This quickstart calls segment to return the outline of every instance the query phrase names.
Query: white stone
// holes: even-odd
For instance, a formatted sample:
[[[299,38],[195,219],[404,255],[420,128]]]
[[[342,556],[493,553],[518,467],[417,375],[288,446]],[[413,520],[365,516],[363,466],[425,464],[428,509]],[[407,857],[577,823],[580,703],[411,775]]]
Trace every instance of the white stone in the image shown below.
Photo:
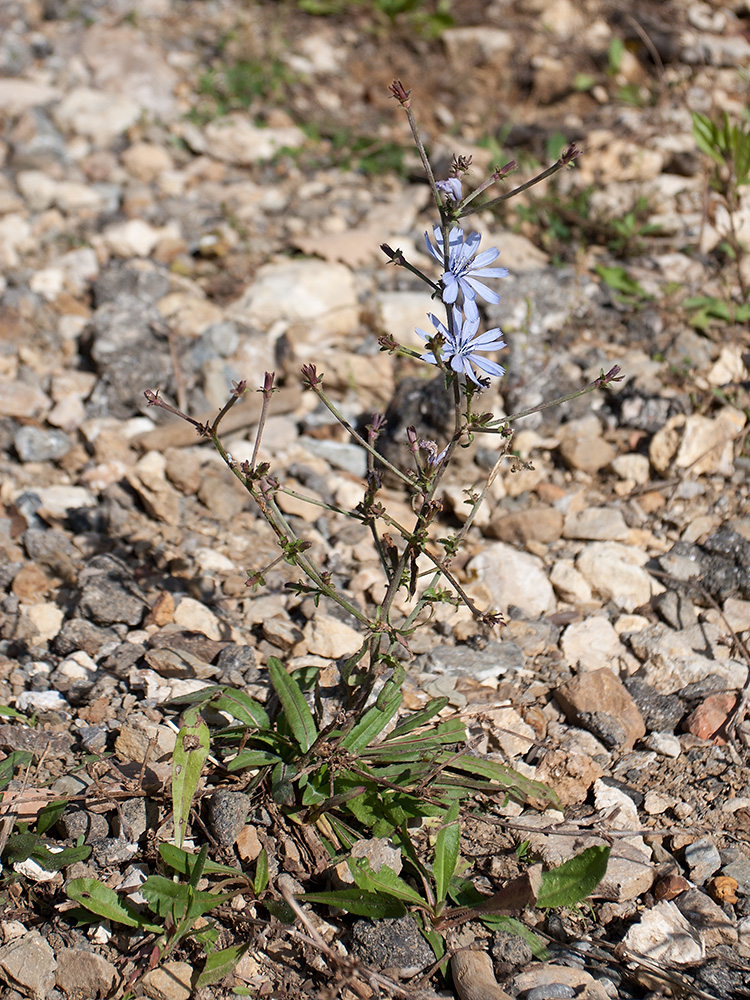
[[[616,457],[611,464],[612,468],[619,477],[624,480],[631,480],[637,485],[644,485],[649,481],[650,465],[648,457],[644,455],[636,453],[628,453]]]
[[[644,913],[639,922],[631,926],[618,949],[624,957],[630,954],[646,958],[651,963],[669,967],[696,964],[704,959],[704,948],[699,935],[691,926],[674,903],[670,901],[661,901]]]
[[[541,559],[502,542],[486,545],[482,552],[472,559],[467,568],[470,575],[481,584],[491,596],[494,606],[505,614],[510,605],[514,605],[531,618],[555,611],[556,603],[554,592]]]
[[[62,291],[64,286],[64,275],[61,269],[52,267],[41,270],[32,275],[29,282],[29,286],[32,292],[39,295],[47,301],[54,301]]]
[[[737,343],[722,346],[719,356],[706,377],[708,382],[714,386],[723,386],[733,382],[740,382],[748,379],[748,371],[743,359],[743,349],[741,344]]]
[[[37,632],[37,643],[42,644],[47,643],[56,637],[62,626],[64,615],[63,611],[56,605],[50,602],[40,602],[28,607],[22,607],[22,613],[30,622]]]
[[[185,629],[200,632],[208,638],[217,641],[222,638],[222,630],[219,620],[214,613],[197,600],[187,597],[183,597],[177,607],[174,614],[174,622]]]
[[[680,756],[682,748],[679,739],[671,733],[652,732],[648,734],[644,742],[647,747],[662,756],[674,759]]]
[[[365,635],[348,625],[324,614],[316,614],[314,618],[308,621],[304,630],[304,638],[300,644],[301,651],[333,660],[343,656],[348,656],[354,653],[362,646]]]
[[[577,604],[588,604],[592,602],[593,596],[591,588],[584,577],[569,560],[558,560],[554,563],[550,576],[550,580],[559,597],[566,602]]]
[[[294,325],[296,334],[295,341],[306,341],[319,345],[321,335],[333,335],[353,332],[359,321],[359,314],[356,290],[352,273],[346,265],[315,260],[285,260],[268,264],[259,268],[251,284],[242,296],[227,308],[225,317],[254,326],[260,326],[266,330],[279,321]]]
[[[420,328],[434,335],[435,331],[427,317],[431,303],[423,291],[387,291],[379,294],[375,302],[377,328],[379,334],[393,337],[401,345],[422,351],[426,350],[425,343],[415,331]]]
[[[570,512],[566,518],[563,529],[563,538],[605,541],[623,541],[628,537],[629,529],[620,510],[613,507],[589,507],[579,512]]]
[[[12,213],[0,218],[0,267],[18,267],[21,259],[19,254],[29,250],[33,247],[31,225],[27,219],[18,213]]]
[[[261,128],[253,125],[246,114],[229,116],[208,124],[203,130],[190,123],[181,123],[180,133],[189,146],[195,151],[238,166],[248,166],[269,160],[283,147],[298,148],[305,143],[304,133],[295,126]]]
[[[62,92],[55,87],[18,78],[0,78],[0,105],[3,109],[4,113],[10,116],[19,115],[30,108],[43,106],[60,99]]]
[[[508,706],[483,712],[481,717],[488,722],[493,739],[501,748],[508,758],[514,758],[526,754],[536,741],[537,735],[535,731],[521,716],[514,708]]]
[[[734,452],[736,440],[746,423],[745,413],[729,406],[723,408],[714,419],[698,414],[693,414],[687,417],[682,438],[675,461],[676,467],[687,469],[695,476],[715,473],[728,478],[734,470]]]
[[[16,706],[20,712],[42,712],[64,710],[69,707],[64,697],[57,691],[25,691],[16,699]]]
[[[54,118],[59,128],[83,135],[102,146],[106,146],[119,135],[138,121],[141,114],[141,108],[138,102],[128,97],[85,87],[79,87],[71,89],[55,108]]]
[[[564,656],[572,668],[585,672],[606,667],[618,676],[624,662],[635,660],[628,652],[608,619],[599,615],[569,625],[562,636],[561,645]]]
[[[164,228],[157,228],[140,219],[131,219],[123,223],[119,223],[107,228],[102,235],[103,240],[112,252],[123,257],[148,257],[165,234]]]
[[[34,489],[42,502],[42,506],[46,512],[56,517],[62,517],[67,516],[68,512],[73,509],[95,507],[97,502],[94,496],[86,488],[75,486],[59,485]]]
[[[615,542],[591,542],[582,550],[576,561],[576,567],[583,575],[594,591],[628,612],[647,603],[655,593],[665,590],[642,566],[648,561],[648,555],[638,549]]]

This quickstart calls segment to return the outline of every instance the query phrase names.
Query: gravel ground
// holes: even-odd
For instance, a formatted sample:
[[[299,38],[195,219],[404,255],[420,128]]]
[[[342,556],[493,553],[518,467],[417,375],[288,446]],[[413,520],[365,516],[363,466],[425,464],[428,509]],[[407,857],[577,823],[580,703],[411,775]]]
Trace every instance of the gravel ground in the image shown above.
[[[750,723],[744,719],[750,660],[749,338],[740,285],[750,286],[750,259],[731,259],[726,214],[691,130],[691,114],[747,116],[750,4],[665,0],[627,5],[603,0],[454,0],[450,26],[431,2],[389,20],[374,3],[316,17],[289,2],[141,0],[5,0],[0,10],[0,709],[3,869],[0,891],[0,1000],[136,996],[179,998],[445,996],[464,1000],[750,996]],[[67,889],[73,879],[96,878],[137,906],[144,876],[162,871],[158,847],[174,837],[171,783],[179,710],[168,702],[221,683],[269,705],[268,657],[336,684],[336,662],[359,647],[359,633],[334,609],[287,588],[295,573],[282,563],[254,593],[245,581],[279,554],[273,534],[209,444],[143,396],[151,388],[201,420],[212,419],[240,378],[256,388],[271,369],[279,379],[263,441],[275,473],[296,490],[351,510],[361,498],[366,455],[300,385],[300,366],[313,362],[345,418],[362,427],[376,410],[389,415],[383,451],[395,463],[407,455],[405,427],[438,440],[451,425],[423,363],[379,350],[383,334],[416,349],[430,300],[413,276],[389,266],[378,247],[385,241],[428,270],[422,234],[436,221],[406,121],[387,88],[395,77],[407,86],[437,174],[445,177],[454,152],[472,156],[471,184],[514,157],[520,184],[574,141],[583,149],[577,164],[500,209],[471,219],[511,273],[484,319],[505,332],[507,378],[481,396],[484,409],[508,415],[573,392],[617,364],[623,381],[518,421],[512,450],[454,568],[477,605],[502,611],[508,624],[492,632],[449,605],[415,633],[403,691],[405,712],[447,697],[441,717],[465,722],[473,754],[506,763],[555,790],[561,810],[485,797],[465,809],[460,850],[480,891],[497,892],[532,859],[555,866],[591,844],[612,844],[608,873],[585,908],[524,911],[524,923],[549,942],[549,959],[534,959],[524,939],[471,922],[456,931],[453,946],[481,951],[499,982],[429,974],[433,956],[412,917],[369,923],[306,904],[307,929],[277,921],[247,891],[212,912],[219,947],[250,943],[237,965],[213,985],[198,984],[206,952],[190,941],[149,969],[153,939],[105,921],[78,925]],[[188,831],[212,861],[253,873],[265,848],[272,894],[324,889],[338,877],[314,824],[293,824],[264,787],[206,761]],[[361,607],[378,598],[378,562],[363,529],[286,495],[279,504],[318,560]],[[484,438],[458,459],[442,488],[442,532],[466,519],[462,490],[481,485],[496,456]],[[226,420],[226,446],[237,462],[251,457],[260,407],[253,392]],[[29,831],[52,850],[82,851],[57,871],[29,855]],[[387,480],[382,495],[398,521],[412,511],[404,490]],[[743,188],[735,219],[739,237],[750,245],[750,185]],[[37,824],[48,801],[68,802],[47,830]],[[375,837],[367,857],[392,848]]]

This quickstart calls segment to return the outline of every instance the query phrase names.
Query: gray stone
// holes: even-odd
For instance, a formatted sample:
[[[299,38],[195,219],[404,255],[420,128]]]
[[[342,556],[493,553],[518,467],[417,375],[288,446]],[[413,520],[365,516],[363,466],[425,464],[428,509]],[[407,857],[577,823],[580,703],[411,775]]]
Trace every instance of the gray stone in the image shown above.
[[[82,590],[78,605],[78,614],[91,619],[98,624],[109,625],[115,623],[123,623],[133,626],[140,623],[148,607],[147,601],[124,563],[112,556],[104,555],[94,557],[80,574]]]
[[[101,1000],[110,996],[119,979],[118,973],[114,965],[99,955],[85,950],[73,948],[62,948],[57,953],[56,984],[70,1000]]]
[[[219,787],[208,799],[208,821],[215,836],[221,845],[231,847],[235,842],[246,821],[251,805],[251,797],[243,793]]]
[[[525,657],[519,646],[512,642],[496,642],[492,641],[482,650],[472,649],[465,646],[439,646],[417,660],[416,667],[420,672],[472,678],[480,682],[492,679],[521,670],[525,664]]]
[[[690,871],[690,879],[697,884],[701,885],[722,866],[719,852],[713,840],[708,837],[704,837],[685,847],[685,860]]]
[[[678,895],[675,900],[677,907],[693,928],[697,929],[706,948],[711,949],[723,944],[735,945],[738,940],[738,932],[731,918],[705,893],[694,887]]]
[[[57,965],[53,950],[37,930],[31,930],[21,937],[0,948],[0,971],[9,985],[22,991],[24,995],[35,1000],[46,1000],[55,984],[55,970]]]
[[[23,462],[38,462],[51,461],[61,458],[70,450],[72,443],[68,435],[59,430],[44,430],[31,426],[26,426],[19,429],[14,438],[14,446],[19,458]]]
[[[109,826],[104,816],[73,807],[67,807],[57,823],[64,837],[75,841],[80,837],[84,838],[84,843],[92,843],[109,835]]]
[[[665,695],[661,694],[643,680],[637,677],[629,677],[624,680],[624,684],[633,698],[643,718],[649,732],[662,733],[673,733],[687,712],[680,698],[672,694]]]
[[[381,970],[396,969],[401,976],[408,977],[418,974],[434,962],[434,954],[421,934],[414,918],[409,916],[399,918],[378,920],[374,923],[367,920],[357,920],[352,927],[352,935],[358,957],[365,963]]]

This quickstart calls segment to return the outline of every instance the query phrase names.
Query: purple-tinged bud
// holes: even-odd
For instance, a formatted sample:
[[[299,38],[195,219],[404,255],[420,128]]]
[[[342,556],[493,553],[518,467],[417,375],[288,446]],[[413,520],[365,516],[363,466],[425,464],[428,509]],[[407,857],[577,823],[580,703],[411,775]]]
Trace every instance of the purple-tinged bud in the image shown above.
[[[307,364],[302,367],[301,371],[305,384],[309,388],[313,388],[322,382],[323,376],[319,376],[317,373],[316,366],[312,364]]]
[[[389,88],[390,91],[393,97],[397,99],[404,108],[408,108],[410,105],[409,99],[411,91],[407,91],[400,80],[394,80]]]

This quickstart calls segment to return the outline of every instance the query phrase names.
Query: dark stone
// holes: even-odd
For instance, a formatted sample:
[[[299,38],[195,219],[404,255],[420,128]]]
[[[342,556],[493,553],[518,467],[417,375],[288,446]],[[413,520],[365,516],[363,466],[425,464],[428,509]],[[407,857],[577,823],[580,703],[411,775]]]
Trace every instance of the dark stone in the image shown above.
[[[99,624],[108,625],[116,623],[122,623],[133,626],[140,624],[148,605],[145,597],[136,583],[126,565],[114,556],[103,555],[94,557],[87,565],[80,575],[82,590],[78,604],[78,614]]]
[[[65,838],[75,841],[80,837],[84,838],[84,843],[91,844],[109,836],[109,826],[105,816],[89,812],[73,807],[68,807],[58,821],[57,825],[61,833]]]
[[[209,824],[217,840],[224,846],[231,847],[235,842],[246,821],[251,805],[251,797],[243,793],[229,789],[219,788],[208,799],[207,807]]]
[[[421,972],[434,962],[434,954],[422,935],[414,918],[409,915],[395,919],[382,919],[374,923],[368,920],[357,920],[352,927],[352,937],[357,955],[366,964],[381,970],[388,969],[395,969],[403,976],[412,976]]]
[[[216,679],[218,683],[237,683],[233,675],[237,674],[239,679],[247,683],[252,683],[258,680],[261,675],[257,665],[257,658],[253,647],[247,645],[243,646],[231,642],[220,654],[216,662],[219,672]]]
[[[652,686],[634,676],[624,679],[624,684],[640,711],[649,732],[674,732],[685,715],[685,708],[680,698],[673,694],[667,695],[658,693]]]
[[[628,734],[625,728],[618,719],[606,712],[582,712],[577,714],[577,721],[580,726],[593,734],[608,748],[612,748],[622,746],[627,742]]]
[[[491,953],[495,964],[495,972],[498,977],[504,977],[510,975],[515,969],[525,966],[533,960],[533,953],[528,943],[518,935],[503,931],[497,931],[494,936]]]
[[[148,804],[146,798],[138,798],[126,799],[119,802],[116,814],[113,818],[113,832],[117,837],[132,843],[137,843],[149,827]],[[155,821],[155,815],[150,818]],[[154,808],[152,812],[157,812]]]
[[[29,557],[36,562],[47,567],[67,582],[75,580],[77,569],[82,561],[82,554],[73,544],[65,533],[57,529],[31,527],[23,534],[23,543]]]
[[[83,650],[93,658],[97,656],[102,648],[108,643],[119,643],[119,639],[116,633],[111,629],[99,626],[85,619],[75,618],[66,621],[53,641],[53,650],[59,654],[65,656],[76,650]]]

